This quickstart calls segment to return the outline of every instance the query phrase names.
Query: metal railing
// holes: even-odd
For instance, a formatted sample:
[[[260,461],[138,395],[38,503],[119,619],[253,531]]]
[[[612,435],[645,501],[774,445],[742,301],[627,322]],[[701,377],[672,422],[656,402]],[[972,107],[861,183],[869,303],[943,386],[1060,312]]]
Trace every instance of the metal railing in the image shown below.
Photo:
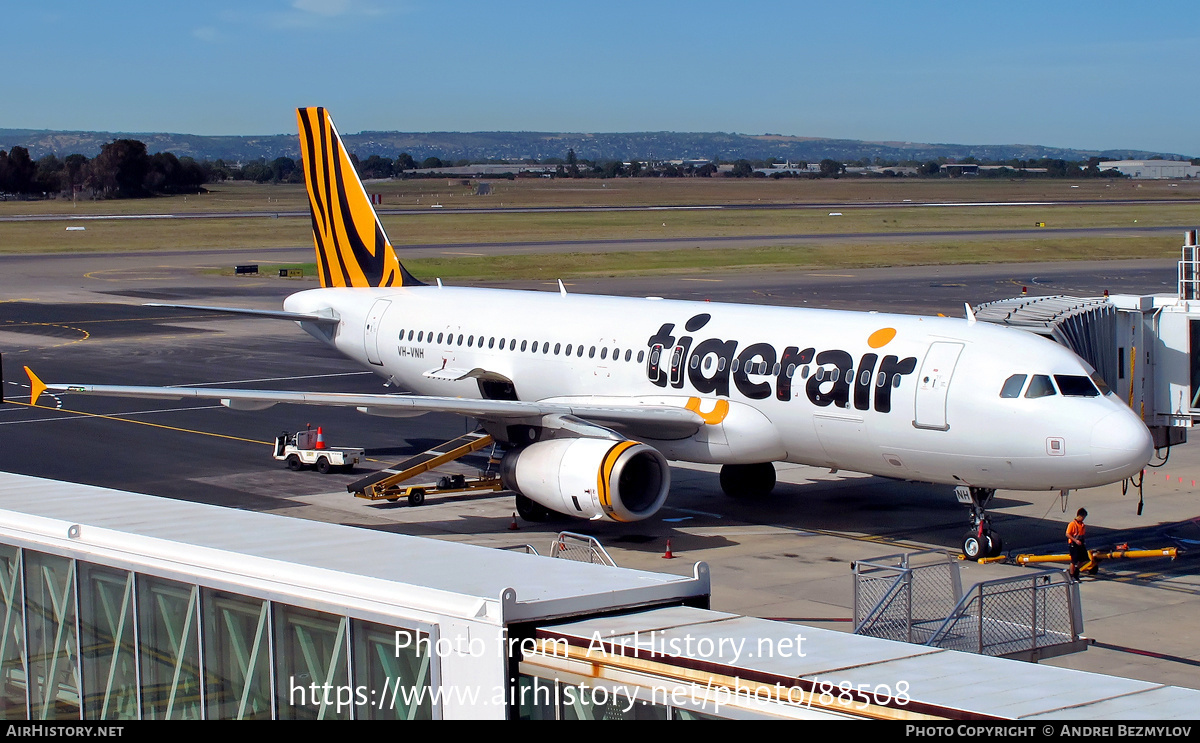
[[[1077,651],[1084,648],[1078,586],[1060,570],[1044,570],[1007,578],[984,581],[962,591],[958,560],[938,549],[884,557],[855,563],[854,633],[889,639],[988,655],[1034,660]]]
[[[557,534],[551,543],[548,557],[582,562],[594,564],[601,564],[615,567],[616,563],[598,541],[593,537],[565,531]],[[526,544],[519,544],[504,547],[500,549],[522,552],[535,555],[540,554],[534,546]]]

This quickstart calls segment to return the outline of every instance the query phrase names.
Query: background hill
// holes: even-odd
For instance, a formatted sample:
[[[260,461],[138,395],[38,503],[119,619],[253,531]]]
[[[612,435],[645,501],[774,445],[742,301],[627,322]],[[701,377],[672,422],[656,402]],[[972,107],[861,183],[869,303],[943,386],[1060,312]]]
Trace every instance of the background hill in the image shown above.
[[[362,159],[372,154],[393,158],[405,151],[419,161],[427,157],[475,161],[565,158],[569,149],[574,149],[578,158],[592,161],[693,159],[760,160],[771,159],[816,162],[827,158],[845,162],[858,160],[919,161],[973,157],[981,161],[1026,160],[1049,158],[1077,161],[1097,156],[1107,159],[1183,158],[1179,154],[1131,150],[1098,151],[1019,144],[983,145],[883,142],[774,135],[723,133],[636,132],[632,133],[460,132],[405,133],[401,132],[364,132],[342,136],[348,148]],[[164,133],[78,132],[0,128],[0,149],[25,146],[34,160],[48,154],[96,156],[104,144],[123,137],[143,141],[149,152],[173,152],[177,157],[244,162],[282,157],[299,158],[297,135],[288,134],[253,136],[208,136]]]

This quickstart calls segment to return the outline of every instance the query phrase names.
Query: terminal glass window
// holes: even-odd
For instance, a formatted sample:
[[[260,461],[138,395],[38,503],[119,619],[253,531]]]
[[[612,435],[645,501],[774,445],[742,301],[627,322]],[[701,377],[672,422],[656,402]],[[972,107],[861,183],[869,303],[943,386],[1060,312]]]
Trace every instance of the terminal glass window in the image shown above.
[[[349,719],[353,700],[345,700],[338,705],[338,692],[348,689],[347,618],[276,603],[275,612],[276,705],[279,719]]]
[[[352,625],[353,644],[354,688],[366,691],[357,700],[357,719],[432,720],[432,700],[430,694],[430,659],[428,655],[428,636],[416,632],[354,619]]]
[[[21,563],[22,552],[19,548],[7,545],[0,545],[0,612],[3,616],[3,632],[0,636],[0,716],[4,719],[28,719],[25,695],[27,686],[24,660],[24,623],[22,617],[23,590]]]
[[[31,719],[80,719],[80,686],[77,671],[75,576],[74,564],[70,559],[26,550],[25,555],[26,608],[28,625]]]
[[[1189,353],[1191,390],[1191,409],[1200,408],[1200,321],[1192,319],[1189,323],[1190,332],[1189,337]]]
[[[137,583],[143,719],[200,719],[200,669],[198,608],[199,590],[197,586],[149,576],[139,576]]]
[[[205,689],[207,717],[223,719],[271,719],[270,644],[269,604],[265,600],[207,589],[202,590],[202,613],[204,620]]]
[[[138,719],[137,663],[134,612],[134,576],[131,572],[79,562],[80,582],[80,607],[81,655],[84,684],[84,718],[98,720]]]

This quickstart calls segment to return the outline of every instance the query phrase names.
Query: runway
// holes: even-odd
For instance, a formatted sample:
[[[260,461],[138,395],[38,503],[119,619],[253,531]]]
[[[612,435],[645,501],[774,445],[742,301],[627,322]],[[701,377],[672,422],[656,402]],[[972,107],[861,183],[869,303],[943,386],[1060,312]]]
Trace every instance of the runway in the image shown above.
[[[934,202],[905,200],[901,201],[803,202],[777,203],[734,203],[694,205],[575,206],[447,208],[443,206],[416,208],[377,208],[376,213],[382,216],[395,216],[441,214],[509,214],[720,210],[869,209],[894,209],[968,207],[1089,206],[1130,205],[1197,204],[1200,199],[1192,198],[1172,199],[1095,199],[979,202],[968,201]],[[92,215],[0,215],[0,222],[33,222],[56,221],[79,222],[112,220],[203,219],[309,217],[309,211],[248,210],[244,211],[211,211]]]
[[[780,488],[761,502],[732,501],[720,493],[713,467],[674,466],[671,499],[657,517],[631,525],[569,521],[511,530],[511,496],[434,496],[421,508],[358,501],[343,490],[354,475],[289,472],[269,457],[269,443],[279,431],[322,425],[331,444],[366,447],[375,468],[465,432],[468,424],[455,416],[431,415],[409,420],[371,418],[352,411],[281,406],[258,412],[230,411],[214,405],[61,395],[31,409],[21,367],[28,364],[46,381],[163,385],[171,384],[371,392],[382,391],[381,381],[315,342],[290,323],[210,316],[140,306],[146,300],[277,308],[285,295],[313,285],[308,281],[201,274],[212,254],[10,257],[0,261],[0,341],[7,403],[0,408],[0,469],[209,503],[493,546],[529,543],[543,551],[559,528],[589,534],[600,540],[622,566],[689,574],[693,561],[707,560],[713,572],[713,608],[846,630],[852,601],[851,562],[909,549],[958,546],[967,517],[948,489],[788,465],[780,467]],[[1191,630],[1200,607],[1200,501],[1192,481],[1200,476],[1200,455],[1185,445],[1146,480],[1144,516],[1136,516],[1137,494],[1122,495],[1119,485],[1073,494],[1067,510],[1088,505],[1090,541],[1097,546],[1121,540],[1144,546],[1197,545],[1197,551],[1177,560],[1106,565],[1100,578],[1083,583],[1085,633],[1101,643],[1087,652],[1048,662],[1200,689],[1200,639]],[[1111,263],[999,265],[669,276],[568,282],[568,291],[962,315],[962,304],[1031,293],[1174,292],[1174,261],[1124,261]],[[1058,549],[1067,520],[1056,494],[1001,492],[992,513],[1009,549],[1034,552]],[[970,579],[998,577],[1022,568],[967,565]],[[488,285],[551,290],[539,281]],[[676,560],[660,557],[669,538]]]

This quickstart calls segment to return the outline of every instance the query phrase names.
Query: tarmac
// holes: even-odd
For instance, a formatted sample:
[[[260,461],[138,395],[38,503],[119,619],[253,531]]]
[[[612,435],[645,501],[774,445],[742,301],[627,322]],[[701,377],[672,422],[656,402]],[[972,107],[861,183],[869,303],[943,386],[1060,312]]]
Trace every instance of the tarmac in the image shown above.
[[[7,404],[0,407],[0,469],[229,506],[491,546],[532,545],[544,554],[560,529],[595,536],[620,566],[687,574],[698,560],[712,566],[714,609],[850,631],[853,599],[852,563],[914,549],[956,549],[969,522],[948,488],[779,464],[779,487],[766,499],[740,502],[721,495],[714,467],[673,465],[671,498],[656,517],[633,524],[567,521],[512,526],[513,500],[506,494],[433,495],[419,508],[354,499],[343,486],[360,475],[291,473],[269,457],[269,443],[279,431],[322,424],[331,444],[367,447],[372,468],[390,464],[468,430],[464,419],[443,415],[381,420],[346,411],[280,406],[262,412],[238,412],[210,405],[61,395],[31,409],[22,365],[29,365],[46,381],[140,384],[231,385],[272,389],[380,391],[382,382],[285,323],[143,307],[146,301],[278,308],[285,295],[313,285],[306,280],[212,275],[203,267],[256,261],[257,252],[0,257],[0,339]],[[1080,586],[1089,650],[1043,663],[1200,689],[1200,447],[1187,443],[1144,475],[1144,511],[1138,516],[1139,493],[1117,484],[1073,493],[1065,504],[1056,493],[999,492],[990,513],[1010,552],[1062,552],[1066,524],[1079,506],[1087,506],[1089,546],[1190,547],[1180,558],[1106,563]],[[1176,264],[1171,261],[1110,262],[686,275],[568,282],[567,290],[962,316],[962,304],[1029,294],[1174,293]],[[1029,568],[963,563],[966,582],[1018,574]],[[551,289],[539,282],[488,285]],[[463,460],[456,471],[471,471],[480,461]],[[297,260],[306,260],[311,248],[297,248]],[[664,559],[668,539],[675,559]]]

